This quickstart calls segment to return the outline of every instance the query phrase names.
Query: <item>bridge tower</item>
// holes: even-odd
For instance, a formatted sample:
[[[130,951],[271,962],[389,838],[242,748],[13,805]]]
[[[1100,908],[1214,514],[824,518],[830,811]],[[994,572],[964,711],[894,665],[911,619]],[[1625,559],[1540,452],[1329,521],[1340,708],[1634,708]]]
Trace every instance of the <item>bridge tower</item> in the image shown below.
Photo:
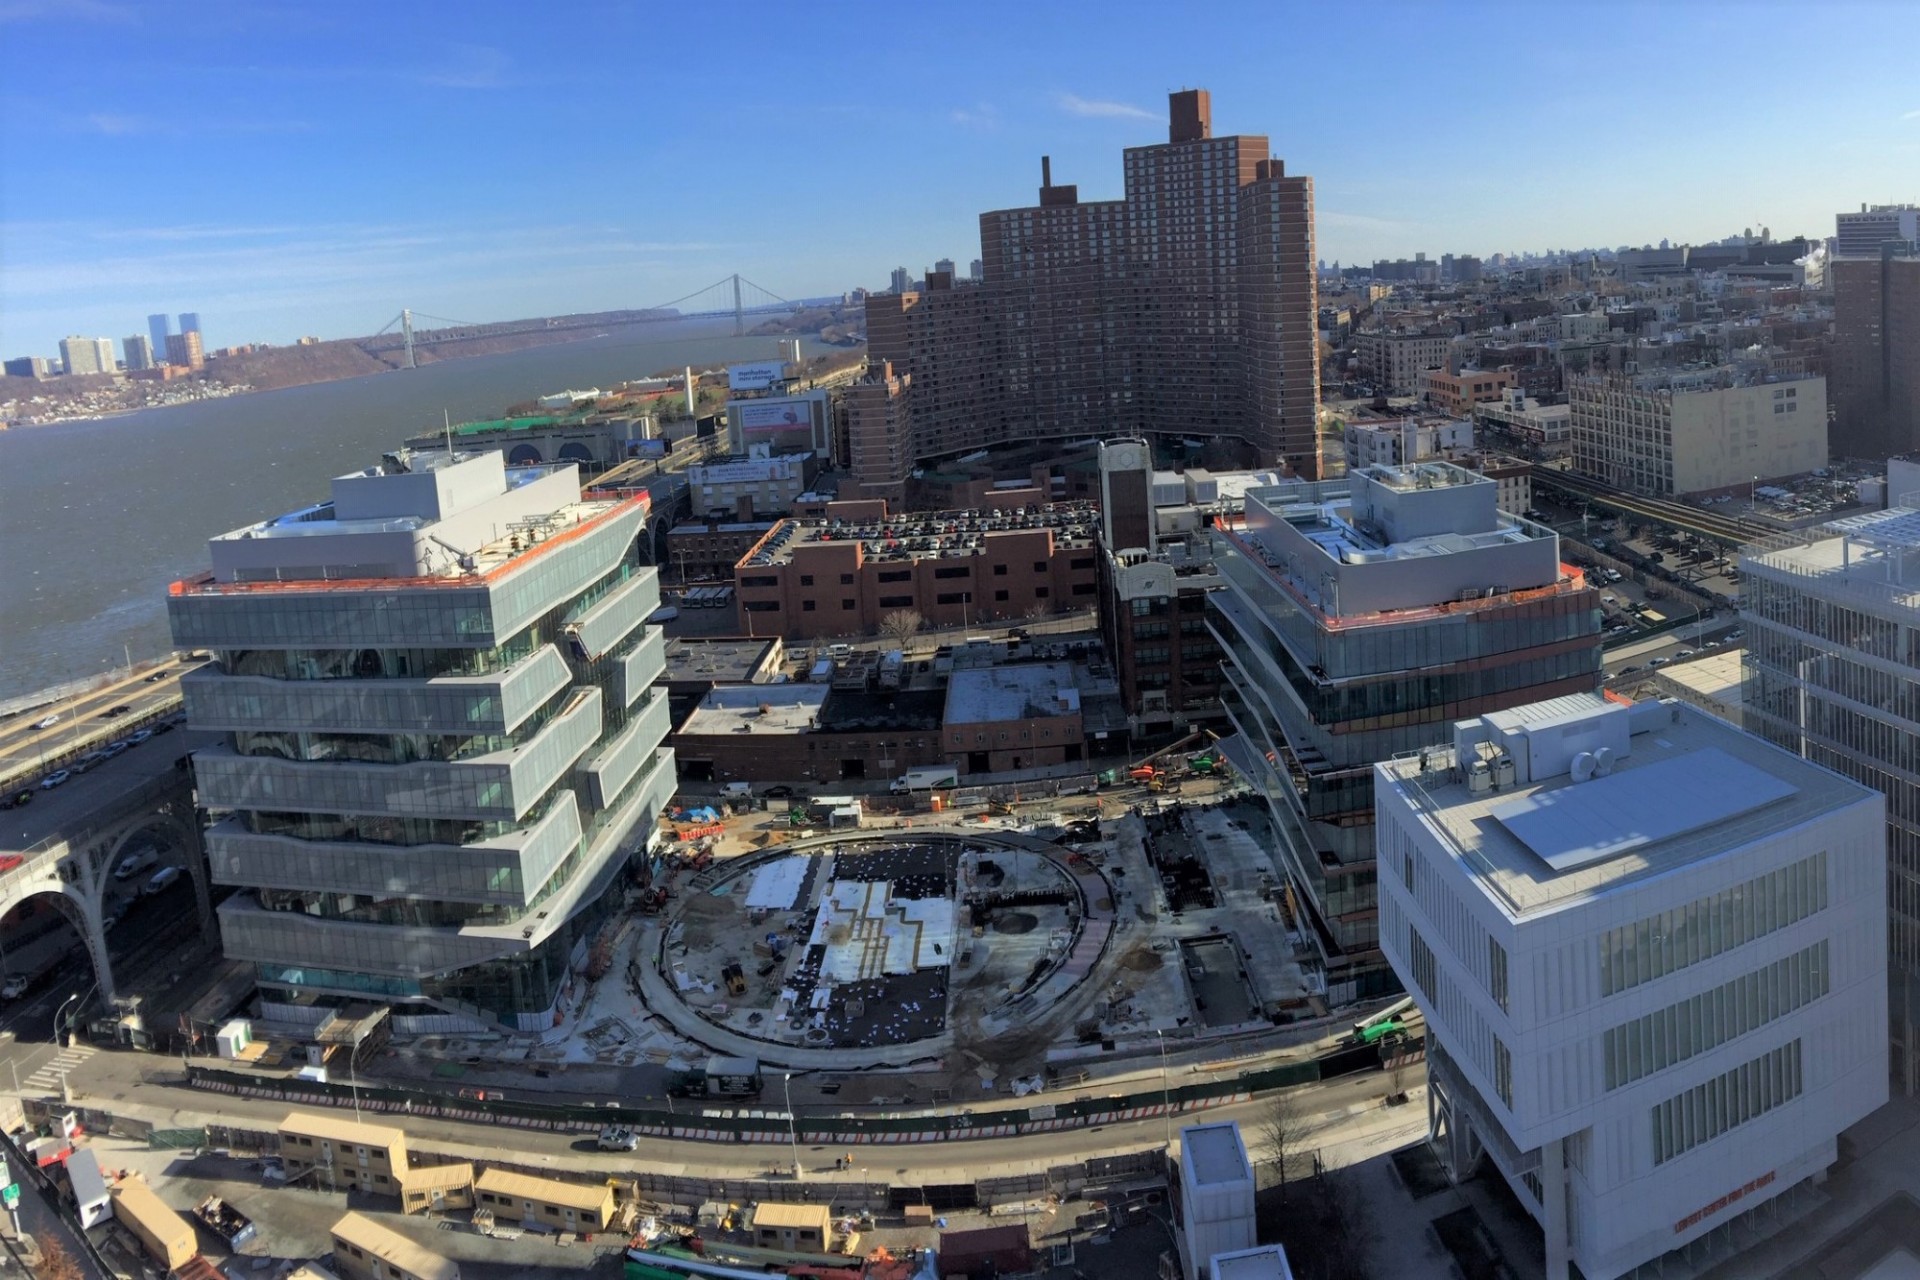
[[[733,296],[735,325],[734,330],[734,336],[743,336],[745,331],[742,298],[741,276],[735,272],[731,277]]]
[[[411,309],[403,309],[401,314],[402,330],[405,347],[405,367],[411,369],[416,367],[414,348],[414,341]]]

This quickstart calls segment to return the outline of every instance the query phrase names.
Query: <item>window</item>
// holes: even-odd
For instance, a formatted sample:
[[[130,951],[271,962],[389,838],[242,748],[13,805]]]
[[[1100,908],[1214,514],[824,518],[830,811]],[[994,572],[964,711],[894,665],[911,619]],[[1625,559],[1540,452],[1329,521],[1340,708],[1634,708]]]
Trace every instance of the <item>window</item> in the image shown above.
[[[948,592],[936,594],[936,604],[948,605],[970,603],[970,592]]]
[[[853,585],[855,581],[855,575],[851,573],[842,573],[840,576],[840,584],[844,586],[847,585]]]
[[[1092,569],[1095,564],[1094,557],[1075,557],[1069,561],[1069,568],[1075,570]]]
[[[1006,589],[999,589],[994,592],[994,597],[995,602],[1007,602],[1010,598],[1010,591]]]
[[[908,581],[912,578],[912,570],[900,569],[902,570],[882,570],[877,573],[877,581],[881,583],[894,583]]]
[[[1009,567],[1005,564],[995,564],[993,567],[993,576],[1007,576]]]
[[[1095,594],[1096,589],[1096,584],[1088,583],[1073,584],[1071,593],[1076,596],[1083,596]]]
[[[1655,1106],[1651,1112],[1655,1164],[1661,1164],[1801,1095],[1803,1084],[1801,1041],[1797,1039]]]
[[[1048,565],[1045,560],[1033,562],[1033,571],[1037,574],[1043,574],[1047,572]]]
[[[1497,1035],[1492,1037],[1494,1056],[1494,1081],[1496,1092],[1506,1106],[1511,1110],[1513,1105],[1512,1082],[1512,1060],[1510,1051]]]
[[[1827,854],[1823,851],[1785,867],[1644,920],[1607,931],[1598,938],[1603,996],[1610,996],[1723,953],[1823,910],[1827,904]]]
[[[1503,1012],[1508,1012],[1508,955],[1504,947],[1490,936],[1487,940],[1489,953],[1489,990]]]
[[[1603,1041],[1605,1088],[1611,1090],[1703,1053],[1794,1011],[1828,992],[1828,942],[1823,939],[1814,945],[1715,988],[1605,1031]]]
[[[843,611],[852,611],[856,609],[857,603],[855,599],[843,599],[842,604]]]
[[[879,596],[878,601],[879,606],[883,608],[912,607],[915,598],[911,595]]]
[[[1039,586],[1034,589],[1035,598],[1043,599],[1048,598],[1050,594],[1050,589],[1046,586]]]
[[[962,578],[970,576],[971,570],[969,566],[947,566],[934,568],[933,577],[937,579],[951,579]]]
[[[800,585],[809,587],[813,586],[815,582],[814,575],[809,574],[805,574],[800,576]]]
[[[808,612],[816,611],[816,601],[810,599],[802,601],[802,612]]]

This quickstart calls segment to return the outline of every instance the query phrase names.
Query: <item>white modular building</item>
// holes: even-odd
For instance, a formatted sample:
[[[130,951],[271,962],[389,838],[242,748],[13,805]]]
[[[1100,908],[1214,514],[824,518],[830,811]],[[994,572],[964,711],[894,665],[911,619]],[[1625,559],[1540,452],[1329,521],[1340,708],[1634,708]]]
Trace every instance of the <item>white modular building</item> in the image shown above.
[[[1695,1242],[1773,1198],[1820,1179],[1837,1157],[1836,1136],[1887,1101],[1884,798],[1690,707],[1664,700],[1630,704],[1583,693],[1457,722],[1452,741],[1375,767],[1382,948],[1427,1019],[1433,1143],[1456,1179],[1488,1158],[1544,1227],[1548,1278],[1565,1278],[1571,1261],[1588,1280],[1615,1278]]]
[[[1184,1272],[1188,1280],[1206,1280],[1214,1257],[1252,1248],[1255,1243],[1255,1181],[1237,1123],[1227,1122],[1183,1127],[1180,1134],[1179,1215]]]

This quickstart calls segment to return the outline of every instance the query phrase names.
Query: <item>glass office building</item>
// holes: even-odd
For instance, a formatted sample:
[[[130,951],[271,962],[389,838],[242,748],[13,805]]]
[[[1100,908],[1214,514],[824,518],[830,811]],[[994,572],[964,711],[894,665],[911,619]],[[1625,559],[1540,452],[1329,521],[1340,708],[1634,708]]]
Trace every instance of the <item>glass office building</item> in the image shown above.
[[[625,865],[649,842],[675,786],[665,694],[653,684],[664,667],[664,637],[645,620],[660,604],[656,573],[637,559],[647,496],[582,494],[575,466],[507,468],[500,454],[400,453],[361,473],[334,479],[330,500],[210,540],[211,572],[172,586],[168,612],[176,645],[212,651],[213,662],[182,681],[190,724],[226,739],[194,756],[201,805],[213,816],[206,841],[214,881],[240,889],[219,907],[227,955],[253,962],[268,1011],[297,1020],[354,1000],[377,999],[402,1011],[456,1013],[488,1026],[529,1029],[550,1025],[571,969],[600,923]]]
[[[1888,931],[1889,1062],[1892,1078],[1905,1094],[1920,1092],[1920,510],[1898,507],[1852,516],[1757,543],[1742,550],[1742,620],[1747,633],[1742,696],[1744,724],[1750,731],[1885,794]]]
[[[1398,989],[1380,951],[1373,820],[1373,765],[1429,743],[1440,727],[1463,718],[1598,687],[1602,679],[1599,594],[1561,560],[1553,531],[1497,510],[1498,482],[1443,462],[1364,467],[1343,481],[1288,483],[1249,491],[1242,520],[1215,529],[1215,564],[1228,589],[1208,595],[1209,621],[1226,657],[1223,703],[1250,750],[1241,754],[1266,802],[1276,863],[1285,876],[1288,914],[1307,953],[1301,959],[1331,1005]]]

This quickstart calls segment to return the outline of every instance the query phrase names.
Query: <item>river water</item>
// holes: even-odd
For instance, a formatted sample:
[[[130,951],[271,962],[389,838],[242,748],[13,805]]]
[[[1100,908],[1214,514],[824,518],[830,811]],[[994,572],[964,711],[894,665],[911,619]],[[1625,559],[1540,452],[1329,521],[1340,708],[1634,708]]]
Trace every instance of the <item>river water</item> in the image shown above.
[[[148,410],[113,418],[0,431],[0,701],[170,651],[164,600],[169,582],[206,568],[208,537],[325,497],[328,479],[370,464],[407,437],[441,425],[443,409],[456,422],[496,417],[509,405],[563,389],[604,386],[677,367],[775,357],[774,338],[733,338],[730,318],[613,328],[605,336],[543,348],[442,362],[415,369]],[[803,355],[831,350],[808,340]]]

